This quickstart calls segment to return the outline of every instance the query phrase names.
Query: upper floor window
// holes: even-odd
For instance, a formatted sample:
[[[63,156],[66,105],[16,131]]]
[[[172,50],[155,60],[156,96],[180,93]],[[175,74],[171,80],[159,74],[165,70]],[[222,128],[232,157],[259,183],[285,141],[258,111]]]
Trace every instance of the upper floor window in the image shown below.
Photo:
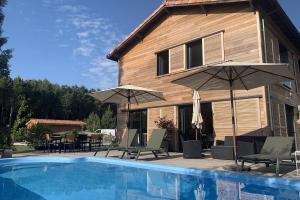
[[[157,74],[158,76],[168,74],[169,72],[169,50],[164,51],[159,53],[157,53]]]
[[[186,46],[186,63],[187,69],[192,69],[190,68],[198,67],[203,65],[203,60],[202,43],[202,39],[187,43]]]
[[[280,61],[282,63],[289,63],[288,54],[288,50],[285,46],[280,43],[279,46]]]

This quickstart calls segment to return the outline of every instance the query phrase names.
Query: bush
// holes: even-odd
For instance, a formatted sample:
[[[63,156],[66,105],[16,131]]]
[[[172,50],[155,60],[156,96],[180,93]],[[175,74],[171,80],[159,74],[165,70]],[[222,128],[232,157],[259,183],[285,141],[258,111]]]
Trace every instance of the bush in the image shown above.
[[[10,131],[8,128],[0,128],[0,149],[6,149],[11,147],[12,141]]]
[[[160,118],[156,121],[155,122],[156,126],[159,128],[165,129],[169,131],[171,131],[175,129],[175,126],[173,120],[170,120],[165,117],[161,117],[163,118]]]
[[[51,134],[51,131],[48,127],[40,125],[36,125],[31,128],[26,130],[25,134],[25,138],[29,145],[35,148],[38,148],[44,145],[45,139],[45,135],[48,134],[46,133]]]
[[[91,113],[85,121],[86,123],[85,129],[91,132],[95,132],[96,130],[102,128],[100,127],[101,125],[101,121],[99,116],[95,113]]]

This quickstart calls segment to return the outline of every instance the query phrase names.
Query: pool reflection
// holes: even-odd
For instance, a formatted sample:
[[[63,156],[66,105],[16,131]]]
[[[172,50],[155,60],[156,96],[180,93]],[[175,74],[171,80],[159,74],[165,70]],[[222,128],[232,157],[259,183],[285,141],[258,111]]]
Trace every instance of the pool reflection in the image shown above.
[[[293,200],[299,199],[299,192],[291,189],[287,187],[277,186],[268,187],[258,183],[252,182],[242,182],[229,177],[225,178],[214,178],[208,175],[196,176],[176,174],[152,170],[99,163],[82,162],[73,164],[51,163],[45,163],[22,165],[12,165],[0,166],[0,199],[18,199],[31,199],[35,200],[40,199],[54,200],[59,199],[70,200],[78,199],[82,200],[86,199],[125,200],[137,199],[150,200],[154,199],[179,200],[212,200],[216,199],[223,200],[239,200],[243,199],[268,200],[288,199]]]

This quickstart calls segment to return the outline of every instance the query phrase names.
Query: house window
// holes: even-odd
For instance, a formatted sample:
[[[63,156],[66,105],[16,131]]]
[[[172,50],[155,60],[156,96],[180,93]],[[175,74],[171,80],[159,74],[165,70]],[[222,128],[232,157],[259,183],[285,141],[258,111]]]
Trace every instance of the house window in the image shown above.
[[[286,47],[284,45],[280,44],[279,45],[280,60],[281,63],[289,63],[288,55],[288,51]]]
[[[298,60],[298,68],[300,74],[300,60]]]
[[[190,43],[186,44],[186,59],[187,69],[192,69],[190,68],[198,67],[203,65],[202,44],[202,39],[198,40],[197,40]]]
[[[280,61],[282,63],[289,63],[288,55],[288,51],[286,47],[280,43],[279,45],[279,49]],[[291,89],[292,85],[292,82],[290,81],[286,81],[282,82],[283,86],[289,89]]]
[[[157,54],[157,74],[158,76],[168,74],[169,72],[169,50],[168,50],[161,52]]]
[[[292,87],[292,81],[285,81],[281,83],[283,84],[283,86],[289,89],[293,88]]]

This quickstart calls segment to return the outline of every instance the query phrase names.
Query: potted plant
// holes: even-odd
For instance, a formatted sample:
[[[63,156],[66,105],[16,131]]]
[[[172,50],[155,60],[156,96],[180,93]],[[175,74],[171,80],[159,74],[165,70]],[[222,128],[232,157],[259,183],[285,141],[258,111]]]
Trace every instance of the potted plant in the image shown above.
[[[167,133],[167,134],[164,140],[163,144],[164,146],[162,147],[166,149],[165,150],[167,153],[169,150],[172,138],[172,134],[173,136],[175,133],[175,126],[173,120],[170,120],[165,117],[162,117],[155,121],[155,123],[157,127],[162,129],[166,129]]]

